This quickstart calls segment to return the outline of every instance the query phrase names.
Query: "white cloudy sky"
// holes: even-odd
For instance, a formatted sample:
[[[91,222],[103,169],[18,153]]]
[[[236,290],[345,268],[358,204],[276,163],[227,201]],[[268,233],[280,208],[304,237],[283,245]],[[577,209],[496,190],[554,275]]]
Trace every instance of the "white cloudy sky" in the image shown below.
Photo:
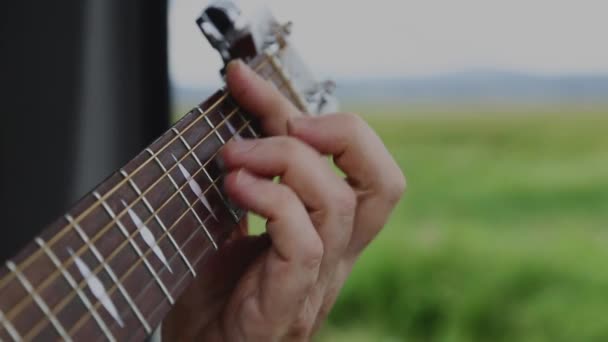
[[[305,59],[317,73],[337,78],[364,78],[384,76],[415,77],[456,71],[482,69],[501,69],[550,74],[579,73],[608,73],[608,0],[376,0],[370,1],[348,0],[265,0],[280,20],[291,20],[295,23],[294,40]],[[208,85],[218,83],[219,57],[210,47],[193,22],[208,0],[170,0],[170,56],[172,79],[180,85]]]

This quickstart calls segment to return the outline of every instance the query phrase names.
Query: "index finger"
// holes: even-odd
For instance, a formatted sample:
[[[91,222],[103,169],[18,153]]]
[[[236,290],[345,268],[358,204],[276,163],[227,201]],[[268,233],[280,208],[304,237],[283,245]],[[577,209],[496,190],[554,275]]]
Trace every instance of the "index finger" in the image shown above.
[[[264,132],[269,135],[287,135],[287,121],[291,118],[301,115],[301,112],[269,82],[257,74],[248,66],[239,60],[236,60],[229,63],[227,67],[226,79],[228,87],[236,101],[247,111],[260,120]]]

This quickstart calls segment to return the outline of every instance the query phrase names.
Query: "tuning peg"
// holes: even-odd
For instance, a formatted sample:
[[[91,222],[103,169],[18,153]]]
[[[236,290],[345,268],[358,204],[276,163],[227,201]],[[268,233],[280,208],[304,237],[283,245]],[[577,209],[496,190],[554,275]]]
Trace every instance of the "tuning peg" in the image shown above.
[[[290,21],[282,25],[282,29],[283,33],[287,35],[291,35],[293,27],[293,22]]]
[[[322,82],[321,81],[321,86],[325,93],[332,95],[334,92],[337,87],[336,83],[332,80],[326,80]]]

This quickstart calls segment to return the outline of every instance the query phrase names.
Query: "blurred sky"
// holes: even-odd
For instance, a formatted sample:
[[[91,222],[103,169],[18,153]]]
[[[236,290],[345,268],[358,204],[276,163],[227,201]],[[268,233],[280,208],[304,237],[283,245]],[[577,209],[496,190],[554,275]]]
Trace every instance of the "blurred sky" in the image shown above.
[[[280,21],[294,21],[294,40],[304,58],[316,73],[338,79],[351,79],[385,77],[418,77],[452,72],[478,70],[504,70],[546,74],[608,74],[608,0],[505,0],[501,1],[483,0],[375,0],[371,1],[345,0],[267,0],[254,3],[267,3]],[[172,80],[179,86],[215,85],[219,83],[218,73],[221,63],[218,55],[209,45],[196,26],[194,20],[208,2],[207,0],[170,0],[170,61]],[[242,0],[251,7],[253,0]]]

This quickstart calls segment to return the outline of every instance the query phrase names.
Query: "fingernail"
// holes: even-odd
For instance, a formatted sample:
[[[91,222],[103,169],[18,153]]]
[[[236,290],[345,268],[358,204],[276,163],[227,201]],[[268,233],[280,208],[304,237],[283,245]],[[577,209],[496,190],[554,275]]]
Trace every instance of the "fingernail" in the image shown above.
[[[242,169],[239,169],[236,173],[234,177],[235,181],[235,182],[239,186],[242,179],[242,173],[243,173]]]
[[[243,140],[231,142],[227,147],[231,153],[241,154],[246,153],[253,149],[257,143],[257,141],[253,140],[249,139],[251,140]]]
[[[215,163],[220,173],[224,173],[226,170],[226,166],[223,158],[221,154],[218,154],[215,159]]]
[[[226,189],[223,187],[225,186],[223,182],[222,187],[222,189],[226,195],[225,200],[227,205],[232,208],[238,208],[238,206],[231,197],[231,196],[226,194]]]
[[[235,176],[235,181],[236,185],[241,186],[245,186],[250,184],[254,182],[255,178],[251,176],[248,172],[246,172],[241,169],[242,170],[237,171],[236,175]]]
[[[235,70],[239,68],[243,65],[243,62],[239,59],[235,59],[231,61],[230,61],[226,67],[226,72],[231,72],[232,69],[236,69]]]
[[[235,209],[239,206],[233,201],[226,188],[226,186],[225,177],[222,177],[219,185],[221,190],[225,195],[225,202],[231,209]],[[241,172],[239,171],[238,170],[236,177],[238,181],[238,172]]]
[[[254,73],[250,66],[245,63],[242,60],[238,59],[230,62],[229,63],[227,67],[227,72],[234,72],[238,71],[249,76],[253,74],[255,74]],[[229,70],[234,69],[233,71]]]

